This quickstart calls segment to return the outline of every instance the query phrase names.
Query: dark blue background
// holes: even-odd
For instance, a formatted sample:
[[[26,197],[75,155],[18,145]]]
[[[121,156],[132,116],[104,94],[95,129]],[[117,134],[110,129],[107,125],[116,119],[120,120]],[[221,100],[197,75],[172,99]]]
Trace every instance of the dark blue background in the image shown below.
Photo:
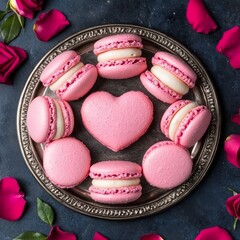
[[[47,43],[41,42],[36,38],[32,30],[33,24],[37,17],[33,20],[27,20],[25,27],[20,36],[10,44],[25,49],[28,53],[28,59],[12,76],[13,86],[0,85],[0,177],[11,176],[17,178],[26,196],[27,206],[21,220],[14,222],[10,222],[0,219],[0,239],[7,240],[12,238],[25,231],[38,231],[48,235],[49,227],[38,219],[36,208],[36,200],[38,196],[53,207],[56,214],[55,224],[59,225],[63,230],[74,232],[79,239],[91,240],[95,231],[99,231],[111,240],[137,240],[141,235],[154,232],[160,234],[167,240],[189,240],[194,239],[201,229],[217,225],[226,228],[235,239],[240,239],[240,224],[235,232],[232,227],[233,219],[226,211],[225,201],[232,194],[227,188],[232,188],[240,192],[240,170],[227,163],[223,148],[224,139],[230,134],[240,132],[240,127],[231,122],[231,116],[236,113],[240,104],[239,92],[240,88],[240,72],[231,68],[226,58],[216,52],[215,48],[224,31],[240,23],[240,4],[238,0],[205,1],[207,6],[219,27],[217,31],[208,35],[199,34],[193,31],[187,22],[185,16],[187,1],[174,0],[170,1],[158,0],[127,0],[123,1],[109,0],[70,0],[58,1],[48,0],[43,11],[47,11],[53,8],[61,10],[71,22],[71,26]],[[109,23],[124,23],[140,25],[154,29],[166,34],[183,44],[194,54],[198,57],[207,70],[216,88],[221,104],[221,108],[223,115],[222,135],[216,156],[209,170],[203,180],[192,193],[178,204],[163,212],[144,218],[126,221],[112,221],[93,218],[75,212],[65,207],[51,197],[37,182],[28,169],[22,157],[18,142],[16,127],[16,117],[18,101],[26,81],[32,70],[39,61],[50,49],[70,35],[86,28]],[[4,8],[6,0],[1,0],[0,9]]]

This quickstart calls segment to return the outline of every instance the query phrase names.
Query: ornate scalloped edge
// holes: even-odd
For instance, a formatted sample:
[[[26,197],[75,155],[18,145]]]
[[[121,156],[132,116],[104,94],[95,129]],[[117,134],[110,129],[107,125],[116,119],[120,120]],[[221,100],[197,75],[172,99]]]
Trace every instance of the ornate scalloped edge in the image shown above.
[[[179,201],[184,197],[198,184],[205,174],[209,167],[214,157],[220,136],[220,127],[221,123],[220,112],[216,95],[210,79],[202,66],[187,49],[174,40],[159,32],[147,28],[130,25],[108,25],[100,26],[84,30],[70,37],[61,43],[45,56],[34,70],[28,79],[24,89],[19,103],[17,120],[18,134],[19,141],[23,156],[30,170],[40,183],[52,196],[65,205],[74,210],[84,214],[96,217],[110,219],[125,219],[141,217],[155,213],[165,209]],[[39,77],[44,67],[58,54],[86,41],[91,41],[95,38],[103,37],[107,35],[116,34],[121,33],[133,33],[139,35],[143,38],[169,50],[183,58],[194,70],[200,80],[198,82],[205,98],[206,103],[212,114],[212,120],[208,130],[205,143],[194,172],[188,181],[159,199],[153,202],[136,207],[105,207],[95,206],[83,200],[77,199],[71,194],[64,190],[58,188],[51,183],[45,175],[34,150],[30,139],[28,133],[26,125],[26,116],[28,108],[33,96],[34,91],[39,84]]]

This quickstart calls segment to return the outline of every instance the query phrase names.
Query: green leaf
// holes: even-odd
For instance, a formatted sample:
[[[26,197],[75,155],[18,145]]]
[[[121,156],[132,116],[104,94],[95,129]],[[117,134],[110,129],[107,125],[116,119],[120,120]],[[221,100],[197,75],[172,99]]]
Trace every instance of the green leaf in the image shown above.
[[[4,17],[6,13],[5,12],[5,11],[0,10],[0,22]]]
[[[238,218],[234,218],[233,229],[236,230],[237,226]]]
[[[39,218],[44,222],[50,225],[50,227],[53,223],[54,218],[54,214],[53,210],[50,205],[47,204],[42,201],[41,199],[37,198],[37,209]]]
[[[47,236],[46,236],[42,234],[41,233],[28,231],[28,232],[23,233],[14,238],[13,240],[47,240]]]
[[[234,196],[238,194],[237,192],[230,188],[227,189],[232,192]]]
[[[0,28],[1,35],[4,42],[7,44],[16,38],[19,34],[22,28],[17,16],[17,14],[12,14],[5,18],[5,19],[1,25]]]
[[[6,5],[6,9],[7,11],[11,10],[10,4],[10,0],[9,0]]]

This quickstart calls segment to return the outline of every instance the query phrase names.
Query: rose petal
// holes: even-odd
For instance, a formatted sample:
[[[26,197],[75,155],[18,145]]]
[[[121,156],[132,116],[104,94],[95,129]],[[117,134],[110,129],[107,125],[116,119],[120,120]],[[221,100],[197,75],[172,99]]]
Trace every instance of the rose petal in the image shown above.
[[[11,8],[15,11],[20,15],[24,17],[32,19],[34,16],[34,12],[37,11],[41,10],[43,5],[43,0],[10,0],[10,4]]]
[[[140,239],[141,240],[164,240],[160,235],[154,234],[146,234],[148,235],[141,236]]]
[[[226,208],[229,214],[235,217],[236,218],[240,219],[240,208],[239,210],[240,204],[240,194],[238,194],[233,196],[232,196],[227,199],[226,204]]]
[[[76,240],[76,236],[72,233],[62,231],[58,226],[53,226],[50,231],[50,233],[47,239],[50,240]]]
[[[48,41],[64,29],[70,24],[69,22],[62,12],[58,10],[54,9],[46,13],[41,14],[39,17],[39,18],[34,25],[34,31],[38,39],[42,41]]]
[[[240,125],[240,114],[237,114],[233,115],[231,121],[232,119],[232,122],[237,124]]]
[[[224,32],[223,36],[222,37],[218,43],[216,49],[218,52],[224,55],[229,59],[230,63],[231,66],[236,69],[240,68],[240,43],[239,45],[240,39],[240,27],[238,26],[236,26]]]
[[[19,219],[22,215],[26,202],[23,197],[24,197],[24,193],[20,192],[20,188],[16,179],[9,177],[5,177],[7,178],[3,178],[0,182],[0,218],[2,218],[6,220],[14,221]]]
[[[207,228],[200,231],[200,232],[195,239],[196,240],[232,240],[232,238],[226,230],[217,226],[209,228]]]
[[[95,232],[94,237],[93,235],[93,240],[109,240],[106,238],[98,232]]]
[[[4,83],[9,84],[10,82],[9,76],[14,72],[27,57],[27,53],[22,49],[17,47],[11,47],[6,45],[1,42],[0,43],[0,83]]]
[[[226,138],[226,139],[224,143],[224,148],[226,155],[227,158],[230,163],[239,168],[240,168],[240,135],[235,135],[233,134]]]
[[[210,15],[202,0],[189,0],[187,7],[186,16],[189,23],[195,32],[202,33],[207,34],[217,29],[217,25]]]

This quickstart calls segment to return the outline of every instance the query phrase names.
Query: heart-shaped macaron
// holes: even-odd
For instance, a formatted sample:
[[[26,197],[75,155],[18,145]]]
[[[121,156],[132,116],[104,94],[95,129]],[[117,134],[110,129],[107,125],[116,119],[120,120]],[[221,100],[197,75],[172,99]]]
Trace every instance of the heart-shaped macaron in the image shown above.
[[[116,97],[107,92],[99,91],[100,92],[95,92],[88,96],[83,103],[81,110],[82,120],[85,127],[91,135],[95,137],[99,142],[113,151],[117,152],[127,147],[139,139],[148,129],[153,119],[153,105],[150,99],[143,93],[139,91],[129,91],[118,97]]]

